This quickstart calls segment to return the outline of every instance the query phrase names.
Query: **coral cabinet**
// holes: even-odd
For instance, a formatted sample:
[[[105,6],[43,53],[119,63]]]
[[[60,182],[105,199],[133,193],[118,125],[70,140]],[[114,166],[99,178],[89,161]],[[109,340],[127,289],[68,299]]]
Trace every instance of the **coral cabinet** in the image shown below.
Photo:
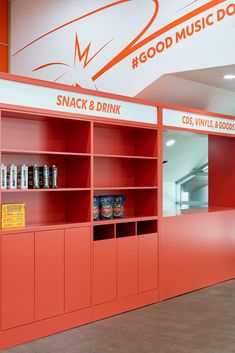
[[[12,203],[25,203],[26,227],[17,229],[1,230],[1,238],[0,345],[1,349],[148,304],[156,302],[158,298],[157,282],[158,264],[158,154],[157,146],[158,133],[156,124],[142,122],[113,119],[102,114],[91,116],[62,111],[49,110],[14,101],[12,92],[13,103],[0,100],[1,128],[1,163],[8,165],[56,165],[58,169],[58,189],[11,189],[1,190],[1,204]],[[110,195],[125,194],[124,218],[93,221],[93,196]],[[44,83],[45,89],[68,90],[68,94],[74,94],[73,89]],[[25,82],[23,80],[6,76],[6,83]],[[132,102],[135,109],[139,102]],[[108,96],[115,102],[116,96]],[[33,91],[35,82],[30,82]],[[36,82],[36,87],[44,88]],[[122,104],[131,104],[124,100]],[[100,99],[108,99],[103,95]],[[154,111],[156,123],[156,107]]]
[[[1,204],[25,203],[25,227],[0,231],[0,349],[2,349],[162,300],[235,277],[235,248],[234,243],[235,213],[234,180],[235,170],[230,162],[231,152],[235,147],[234,136],[234,118],[190,109],[169,107],[116,96],[2,74],[0,78],[0,147],[1,165],[56,166],[58,170],[58,188],[0,189]],[[170,217],[162,217],[162,129],[181,130],[209,134],[209,207],[208,212]],[[118,199],[125,200],[123,218],[106,217],[95,220],[99,199],[103,207],[102,200],[112,200],[113,195],[123,195]],[[97,202],[94,214],[93,199]],[[186,122],[195,121],[192,126]],[[109,213],[111,209],[110,203],[107,208]]]

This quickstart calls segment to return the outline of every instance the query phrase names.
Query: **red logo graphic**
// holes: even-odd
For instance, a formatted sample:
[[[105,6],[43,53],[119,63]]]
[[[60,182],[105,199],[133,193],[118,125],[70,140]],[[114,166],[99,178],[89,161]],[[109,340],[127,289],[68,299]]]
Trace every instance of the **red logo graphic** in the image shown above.
[[[74,66],[76,62],[77,59],[80,62],[82,62],[84,57],[84,63],[83,68],[85,69],[88,64],[107,46],[112,40],[109,41],[103,46],[90,58],[89,57],[89,53],[91,45],[91,41],[82,53],[81,50],[79,43],[78,35],[76,34],[75,42],[74,61]]]
[[[187,21],[212,8],[225,1],[226,0],[213,0],[189,12],[154,32],[143,39],[144,34],[149,30],[157,17],[159,10],[159,0],[152,0],[154,7],[154,11],[151,17],[145,26],[135,38],[115,56],[92,76],[92,81],[94,82],[105,73],[124,59],[129,56],[142,47],[157,38]],[[92,47],[92,43],[90,42],[84,47],[81,46],[78,33],[75,33],[74,51],[74,57],[73,64],[59,61],[45,63],[33,69],[33,72],[45,69],[46,67],[55,66],[60,66],[65,68],[61,74],[54,82],[59,80],[59,79],[72,71],[79,65],[84,71],[88,66],[113,40],[112,39],[102,45],[96,52],[91,55]],[[37,38],[13,54],[14,57],[30,46],[55,32],[59,31],[63,28],[71,25],[74,23],[111,8],[127,2],[130,0],[119,0],[90,12],[85,14],[50,31]],[[198,0],[191,1],[188,4],[182,7],[178,12],[197,2]],[[136,68],[138,63],[132,61],[132,67]]]
[[[33,72],[39,71],[49,67],[56,66],[60,66],[66,69],[54,82],[57,81],[67,73],[73,69],[80,63],[83,65],[83,69],[86,69],[87,67],[99,53],[103,51],[113,39],[112,39],[107,42],[97,51],[92,55],[90,55],[92,45],[91,41],[85,48],[81,48],[79,37],[77,33],[75,33],[74,54],[74,61],[73,66],[69,63],[59,61],[49,62],[39,66],[33,69]],[[13,54],[13,56],[17,55],[27,48],[31,46],[35,43],[41,40],[55,32],[60,30],[65,27],[69,26],[76,22],[93,15],[97,13],[108,9],[111,7],[117,6],[129,1],[130,0],[119,0],[103,7],[97,9],[82,16],[64,24],[44,34],[28,44]],[[157,16],[159,7],[158,0],[152,0],[154,4],[154,12],[147,24],[135,38],[113,59],[117,58],[117,62],[122,60],[122,57],[119,61],[118,57],[121,55],[123,57],[128,56],[126,54],[141,38],[147,31],[151,26]],[[94,81],[97,79],[93,76],[92,79]],[[113,65],[111,63],[110,69]]]
[[[41,70],[46,68],[50,66],[57,66],[59,65],[63,67],[63,66],[68,68],[73,69],[75,68],[77,64],[83,63],[83,69],[85,69],[88,64],[109,44],[112,40],[112,39],[106,43],[96,52],[90,57],[91,41],[88,45],[84,50],[81,49],[79,41],[78,35],[76,32],[75,36],[74,53],[74,60],[73,67],[70,65],[66,63],[62,62],[53,62],[47,63],[38,67],[33,70],[33,72]],[[67,73],[65,72],[62,74],[54,80],[54,82],[58,81],[61,78]],[[77,83],[75,84],[79,86]]]

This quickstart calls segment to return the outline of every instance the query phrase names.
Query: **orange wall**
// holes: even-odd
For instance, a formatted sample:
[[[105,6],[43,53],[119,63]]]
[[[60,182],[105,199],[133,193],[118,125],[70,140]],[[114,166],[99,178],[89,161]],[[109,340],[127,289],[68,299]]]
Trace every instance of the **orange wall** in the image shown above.
[[[0,49],[0,71],[2,71],[7,72],[8,70],[8,0],[0,0]]]
[[[235,208],[235,189],[234,185],[235,181],[235,166],[233,160],[233,154],[235,150],[235,139],[231,137],[216,136],[212,135],[213,136],[209,136],[209,203],[210,207],[228,207]]]

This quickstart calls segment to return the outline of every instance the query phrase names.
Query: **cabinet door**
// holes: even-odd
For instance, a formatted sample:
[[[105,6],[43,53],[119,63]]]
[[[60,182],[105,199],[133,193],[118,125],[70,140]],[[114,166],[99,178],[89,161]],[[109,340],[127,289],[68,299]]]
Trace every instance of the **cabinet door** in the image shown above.
[[[136,235],[132,237],[126,237],[117,239],[117,278],[118,298],[129,296],[138,293],[138,239]]]
[[[46,318],[62,314],[64,311],[64,230],[51,230],[49,231],[35,232],[35,312],[36,320],[40,320]]]
[[[2,235],[2,328],[6,329],[26,324],[34,321],[34,233],[20,233],[16,234]]]
[[[157,234],[148,234],[146,235],[140,235],[139,238],[139,286],[140,292],[143,292],[157,288],[157,274],[158,270],[157,257]]]
[[[107,239],[107,240],[94,241],[94,284],[93,288],[94,292],[94,304],[98,304],[107,302],[112,301],[116,299],[116,239]]]
[[[90,306],[91,299],[90,286],[91,274],[90,276],[91,268],[90,270],[91,236],[91,227],[82,227],[80,228],[73,228],[65,230],[65,311],[67,312],[76,310]]]

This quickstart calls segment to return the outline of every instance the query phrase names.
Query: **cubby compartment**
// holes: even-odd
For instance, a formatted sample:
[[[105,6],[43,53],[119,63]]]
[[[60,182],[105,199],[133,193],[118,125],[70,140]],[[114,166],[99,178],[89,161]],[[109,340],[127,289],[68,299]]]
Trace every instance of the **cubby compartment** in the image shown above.
[[[96,157],[94,160],[94,188],[111,187],[157,187],[157,160],[145,159],[117,158],[119,157]]]
[[[120,223],[116,224],[116,237],[119,238],[133,236],[135,236],[136,232],[136,223],[134,222],[131,222],[127,223]]]
[[[94,191],[95,196],[106,195],[124,195],[126,199],[124,206],[124,219],[139,217],[155,217],[158,215],[157,204],[157,189],[127,189],[123,190],[121,189],[117,189],[111,190],[113,189],[105,190],[107,189],[99,190]]]
[[[31,151],[45,151],[71,153],[91,153],[91,126],[90,122],[67,120],[69,119],[56,119],[51,116],[40,116],[26,113],[4,112],[2,114],[2,150]]]
[[[157,131],[154,129],[132,127],[116,125],[109,124],[95,123],[94,126],[94,153],[97,154],[113,155],[132,156],[157,157]]]
[[[158,231],[158,225],[157,220],[152,220],[150,221],[138,221],[137,224],[137,235],[152,234],[157,233]]]
[[[90,164],[91,160],[90,156],[68,156],[64,155],[42,154],[38,153],[34,154],[30,153],[25,154],[21,153],[2,153],[2,162],[6,165],[14,164],[18,166],[25,164],[29,166],[35,165],[40,166],[46,165],[50,166],[55,165],[58,169],[58,188],[91,188],[91,181],[90,183],[91,176],[91,166]]]
[[[94,230],[93,239],[95,241],[100,240],[111,239],[115,237],[115,231],[114,224],[108,224],[106,225],[100,225],[94,226]]]
[[[157,190],[153,190],[149,189],[151,190],[134,190],[132,191],[133,199],[133,215],[137,217],[142,217],[157,216],[158,213],[157,208]]]
[[[9,203],[25,203],[26,226],[35,226],[54,225],[68,223],[90,222],[90,197],[91,199],[90,191],[65,191],[45,192],[41,192],[36,190],[36,191],[21,193],[13,193],[11,192],[2,194],[2,204]]]

